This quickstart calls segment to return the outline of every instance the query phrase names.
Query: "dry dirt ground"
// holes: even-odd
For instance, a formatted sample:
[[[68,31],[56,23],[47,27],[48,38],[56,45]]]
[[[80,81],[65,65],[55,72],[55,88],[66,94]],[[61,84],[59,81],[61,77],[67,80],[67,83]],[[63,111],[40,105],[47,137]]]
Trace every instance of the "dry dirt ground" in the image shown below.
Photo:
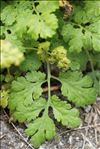
[[[57,135],[52,141],[46,142],[42,145],[41,145],[39,149],[100,149],[100,99],[99,97],[97,101],[94,105],[86,107],[87,108],[81,109],[82,120],[83,120],[82,124],[79,128],[73,129],[62,128],[62,127],[58,125],[57,128]],[[1,149],[34,149],[29,142],[29,139],[26,135],[25,137],[24,131],[25,125],[20,124],[16,123],[9,123],[9,118],[6,111],[2,110],[1,111],[0,116],[1,130],[0,137],[1,145]]]

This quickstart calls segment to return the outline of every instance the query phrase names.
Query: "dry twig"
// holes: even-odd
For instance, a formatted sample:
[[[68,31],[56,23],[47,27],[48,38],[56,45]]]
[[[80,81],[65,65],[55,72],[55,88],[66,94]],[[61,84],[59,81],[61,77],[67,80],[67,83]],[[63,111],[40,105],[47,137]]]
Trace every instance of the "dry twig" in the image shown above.
[[[34,149],[31,144],[29,144],[22,134],[20,132],[16,127],[13,122],[10,122],[10,123],[16,131],[20,136],[21,138],[28,146],[29,147],[32,149]],[[8,119],[9,120],[10,119],[8,115],[5,110],[4,111],[3,109],[4,113]]]
[[[89,125],[77,128],[68,130],[61,133],[59,134],[62,135],[68,132],[73,131],[77,131],[88,128],[88,129],[91,128],[95,128],[100,126],[100,123],[99,123],[95,125]]]
[[[81,134],[84,140],[88,142],[88,143],[91,148],[91,149],[95,149],[95,148],[88,138],[82,133]],[[83,147],[81,148],[83,149]],[[85,149],[85,146],[84,147]]]
[[[60,89],[60,86],[56,86],[58,85],[54,86],[51,86],[51,91],[56,91]],[[43,89],[43,93],[48,92],[48,87],[44,87]]]
[[[4,134],[0,136],[0,140],[4,138],[6,135]]]

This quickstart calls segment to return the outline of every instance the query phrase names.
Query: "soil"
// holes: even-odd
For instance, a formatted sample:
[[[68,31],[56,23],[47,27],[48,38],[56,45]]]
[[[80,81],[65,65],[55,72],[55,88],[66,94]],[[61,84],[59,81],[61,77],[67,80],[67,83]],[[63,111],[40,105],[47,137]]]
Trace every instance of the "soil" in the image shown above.
[[[94,105],[86,107],[85,108],[80,110],[81,111],[82,119],[83,122],[79,128],[71,129],[66,128],[59,125],[57,127],[57,134],[55,138],[52,141],[46,142],[39,147],[39,149],[100,149],[100,98],[98,98],[96,103]],[[9,118],[6,112],[2,109],[0,114],[1,132],[0,137],[1,145],[1,149],[34,149],[29,143],[29,138],[24,134],[25,124],[22,124],[9,122]]]

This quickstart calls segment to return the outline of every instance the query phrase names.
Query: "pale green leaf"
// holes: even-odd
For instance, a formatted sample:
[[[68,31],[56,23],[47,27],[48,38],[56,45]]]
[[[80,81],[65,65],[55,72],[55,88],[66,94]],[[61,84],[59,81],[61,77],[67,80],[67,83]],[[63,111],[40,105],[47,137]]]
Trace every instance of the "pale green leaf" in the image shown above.
[[[0,106],[4,108],[6,108],[8,104],[9,94],[8,95],[9,91],[7,90],[0,90]]]
[[[94,50],[98,52],[100,52],[100,37],[99,39],[100,35],[99,37],[97,36],[93,36],[92,38],[93,46]]]
[[[42,93],[42,90],[41,85],[43,82],[45,78],[45,75],[42,73],[33,71],[33,72],[28,73],[26,76],[27,77],[21,77],[17,78],[17,80],[12,82],[11,94],[9,102],[9,107],[11,111],[16,111],[16,108],[18,108],[22,105],[27,106],[25,107],[30,106],[31,106],[32,103],[33,105],[33,99],[39,99]]]
[[[45,13],[49,13],[53,12],[57,9],[59,8],[59,1],[54,0],[52,1],[46,0],[48,1],[40,1],[38,7],[37,5],[37,10],[40,12]]]
[[[82,74],[78,72],[67,72],[65,73],[61,73],[59,79],[61,80],[62,86],[61,88],[62,92],[63,95],[68,97],[68,100],[71,101],[77,105],[75,106],[84,106],[89,104],[93,104],[91,103],[95,102],[96,98],[96,94],[95,90],[92,86],[93,84],[92,79],[88,76],[82,77]]]
[[[16,10],[13,5],[8,5],[2,10],[1,15],[1,20],[5,22],[7,26],[8,25],[12,25],[16,20],[17,13]],[[11,15],[8,15],[9,14]]]
[[[29,71],[38,70],[41,65],[41,63],[36,53],[35,52],[31,52],[33,53],[30,53],[26,56],[24,61],[23,61],[19,67],[20,67],[20,70],[25,71]]]
[[[71,70],[75,70],[73,71],[78,70],[82,70],[82,71],[86,69],[87,64],[88,60],[88,58],[86,54],[87,53],[83,51],[79,53],[74,52],[70,52],[69,51],[68,56],[71,62],[70,65]]]
[[[27,121],[30,122],[30,121],[35,119],[45,107],[46,103],[46,100],[42,98],[41,98],[38,100],[34,101],[31,105],[27,106],[25,106],[25,105],[20,103],[20,106],[17,107],[16,110],[12,115],[15,119],[16,120],[20,121],[18,122],[23,122]]]
[[[48,115],[43,115],[43,117],[39,118],[34,121],[34,123],[30,124],[29,125],[27,129],[26,130],[26,134],[30,136],[31,136],[31,142],[34,146],[35,147],[39,147],[41,144],[42,143],[46,140],[48,140],[52,139],[55,135],[55,126],[52,120],[53,119],[50,119]]]
[[[51,105],[53,109],[54,116],[57,121],[62,123],[64,125],[70,127],[76,127],[80,125],[80,122],[79,113],[77,109],[70,107],[72,106],[65,101],[61,101],[55,94],[53,97],[52,95],[52,100],[50,101],[52,101]]]
[[[70,15],[70,19],[62,26],[62,30],[61,33],[63,37],[64,40],[68,46],[68,50],[72,52],[77,51],[75,52],[80,52],[84,49],[92,50],[92,49],[98,52],[100,51],[100,10],[99,5],[100,7],[100,2],[98,1],[94,1],[93,3],[90,1],[86,1],[78,5],[74,5],[73,8],[73,12],[71,17]]]

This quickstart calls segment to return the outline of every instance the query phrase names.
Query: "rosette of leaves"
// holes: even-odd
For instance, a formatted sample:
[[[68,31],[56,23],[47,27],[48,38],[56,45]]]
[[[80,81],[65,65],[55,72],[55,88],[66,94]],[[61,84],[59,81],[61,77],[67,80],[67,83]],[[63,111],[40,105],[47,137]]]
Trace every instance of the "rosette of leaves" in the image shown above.
[[[58,79],[57,77],[51,75],[50,65],[51,63],[51,55],[53,51],[53,53],[52,58],[54,55],[54,61],[56,56],[56,63],[59,62],[57,58],[58,55],[60,59],[59,54],[62,55],[67,58],[65,54],[66,50],[60,46],[52,50],[50,50],[50,43],[48,42],[44,42],[39,45],[38,52],[40,58],[43,62],[47,63],[47,76],[43,73],[39,71],[35,71],[35,70],[27,73],[23,78],[23,76],[19,77],[15,80],[12,83],[11,92],[9,100],[9,107],[11,115],[14,119],[19,121],[20,122],[28,122],[28,125],[26,131],[25,129],[26,134],[30,136],[31,138],[31,143],[32,143],[34,147],[39,147],[41,143],[42,143],[46,140],[50,140],[54,137],[56,133],[56,129],[55,124],[52,118],[53,115],[55,119],[55,120],[61,123],[61,124],[70,128],[76,127],[80,125],[79,110],[74,107],[71,106],[67,101],[63,101],[58,97],[55,95],[51,96],[51,90],[50,81],[51,79],[55,79],[60,82],[62,86],[61,87],[62,95],[63,95],[70,101],[79,107],[83,107],[89,104],[91,104],[95,101],[96,97],[95,89],[92,87],[93,83],[93,82],[89,76],[82,76],[82,74],[78,72],[61,72]],[[43,89],[41,86],[47,82],[48,86],[48,98],[46,99],[42,97]],[[55,56],[55,51],[56,49],[59,53]],[[53,114],[51,117],[51,110],[52,109]],[[67,68],[68,63],[65,67]],[[65,62],[63,65],[65,66]]]
[[[76,108],[72,108],[70,104],[69,104],[65,101],[63,101],[56,96],[57,95],[51,96],[50,96],[48,100],[42,98],[42,94],[43,90],[42,91],[41,84],[45,81],[45,74],[39,72],[34,71],[32,72],[27,73],[25,77],[21,77],[17,78],[17,80],[12,83],[11,95],[9,99],[9,106],[12,117],[20,122],[22,122],[27,121],[29,124],[27,129],[26,130],[26,134],[30,136],[31,136],[31,142],[35,147],[39,147],[41,143],[42,143],[46,140],[50,140],[51,139],[55,136],[56,132],[55,125],[53,121],[49,115],[49,107],[53,108],[53,113],[55,118],[57,121],[62,123],[62,125],[69,127],[76,127],[80,124],[79,113],[77,109]],[[94,102],[96,97],[95,91],[92,87],[92,82],[90,78],[86,76],[82,78],[81,74],[77,72],[76,73],[72,73],[68,72],[70,73],[62,73],[60,74],[59,79],[60,80],[62,84],[62,89],[61,87],[62,93],[63,95],[68,97],[68,100],[76,104],[76,106],[82,106],[90,104]]]
[[[50,106],[53,110],[54,116],[57,121],[62,123],[65,126],[71,127],[75,127],[79,125],[80,123],[79,113],[77,109],[76,108],[72,108],[70,104],[69,104],[65,101],[61,101],[56,95],[54,96],[50,96],[50,99],[48,100],[42,98],[42,93],[43,91],[41,87],[41,84],[46,81],[45,78],[45,74],[40,72],[32,71],[34,72],[28,72],[25,77],[20,77],[16,79],[18,80],[13,81],[11,90],[11,94],[9,100],[9,106],[12,117],[20,122],[28,121],[27,122],[29,123],[27,130],[26,128],[26,134],[30,136],[31,136],[31,142],[35,147],[39,147],[41,143],[42,143],[46,140],[50,140],[51,139],[55,136],[56,132],[55,124],[54,123],[52,119],[50,118],[49,113],[49,108]]]

